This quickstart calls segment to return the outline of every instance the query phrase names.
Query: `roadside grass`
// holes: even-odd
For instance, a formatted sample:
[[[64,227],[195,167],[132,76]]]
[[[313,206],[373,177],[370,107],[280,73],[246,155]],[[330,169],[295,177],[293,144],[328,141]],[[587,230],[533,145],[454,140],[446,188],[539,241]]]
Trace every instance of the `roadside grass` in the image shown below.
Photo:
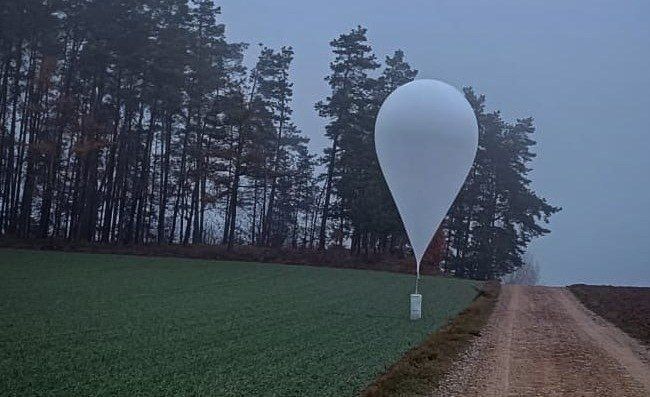
[[[485,325],[496,304],[500,287],[497,282],[484,283],[475,301],[448,324],[429,336],[423,343],[409,351],[372,385],[362,393],[362,397],[415,396],[429,396],[450,369],[453,363],[469,345],[473,338],[479,335],[481,330]]]
[[[571,292],[589,309],[607,320],[646,345],[650,347],[650,287],[632,287],[600,286],[580,284],[568,286]]]
[[[422,343],[430,333],[444,325],[470,304],[477,294],[475,282],[426,276],[422,278],[423,320],[412,323],[408,318],[408,296],[413,286],[413,276],[383,272],[269,264],[38,251],[0,250],[0,392],[9,395],[86,395],[351,396],[359,393],[410,349]]]

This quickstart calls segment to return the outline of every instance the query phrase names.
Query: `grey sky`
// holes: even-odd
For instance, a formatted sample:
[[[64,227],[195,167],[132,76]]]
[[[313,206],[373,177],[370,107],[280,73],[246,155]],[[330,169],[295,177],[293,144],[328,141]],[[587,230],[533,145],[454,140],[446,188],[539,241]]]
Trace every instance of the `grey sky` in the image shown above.
[[[408,61],[421,72],[419,78],[436,78],[457,86],[471,85],[487,96],[489,109],[501,109],[506,119],[533,115],[537,121],[538,158],[534,164],[534,185],[537,191],[565,210],[553,217],[551,234],[535,242],[530,250],[541,263],[543,282],[550,284],[566,284],[575,282],[650,285],[650,187],[648,183],[650,135],[650,1],[463,1],[455,0],[433,1],[338,0],[320,1],[294,0],[219,0],[230,40],[250,42],[252,51],[258,41],[270,46],[292,45],[296,52],[293,74],[295,86],[295,122],[312,140],[311,149],[320,151],[327,142],[324,137],[323,122],[313,110],[313,104],[327,95],[328,88],[324,80],[331,57],[328,41],[358,24],[368,27],[370,40],[379,59],[399,48],[405,51]],[[249,50],[249,62],[257,55]]]

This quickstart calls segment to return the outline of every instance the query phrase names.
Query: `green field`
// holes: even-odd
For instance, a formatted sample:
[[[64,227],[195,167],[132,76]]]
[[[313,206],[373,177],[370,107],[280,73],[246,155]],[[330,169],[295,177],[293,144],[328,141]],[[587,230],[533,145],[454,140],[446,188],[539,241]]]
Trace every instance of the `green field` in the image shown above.
[[[72,253],[0,250],[0,395],[88,395],[351,396],[361,390],[405,352],[468,305],[477,293],[469,281],[426,277],[422,278],[423,321],[408,321],[408,296],[413,286],[413,276],[369,271],[249,263]]]

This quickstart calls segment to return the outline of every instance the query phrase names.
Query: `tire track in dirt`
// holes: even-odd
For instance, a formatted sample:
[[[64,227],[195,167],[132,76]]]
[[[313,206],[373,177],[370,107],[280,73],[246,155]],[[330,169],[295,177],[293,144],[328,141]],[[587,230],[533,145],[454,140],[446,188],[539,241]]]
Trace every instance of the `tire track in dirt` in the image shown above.
[[[615,327],[586,309],[564,288],[513,286],[504,286],[498,303],[487,326],[441,384],[433,396],[650,396],[650,355],[647,349]]]

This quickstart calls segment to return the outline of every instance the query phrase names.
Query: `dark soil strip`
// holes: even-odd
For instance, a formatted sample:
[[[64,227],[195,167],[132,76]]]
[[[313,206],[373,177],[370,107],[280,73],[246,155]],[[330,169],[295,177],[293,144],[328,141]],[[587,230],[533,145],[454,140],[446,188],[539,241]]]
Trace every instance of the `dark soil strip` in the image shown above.
[[[499,284],[495,282],[486,283],[473,303],[447,325],[429,336],[424,343],[408,352],[372,385],[361,394],[362,397],[407,396],[419,396],[430,395],[458,357],[469,345],[472,340],[480,334],[481,330],[486,323],[495,306],[499,292]]]
[[[591,285],[577,284],[568,287],[571,292],[590,310],[604,318],[630,335],[650,347],[650,288],[634,287],[596,286]]]
[[[278,263],[285,264],[383,271],[414,274],[414,259],[406,254],[401,255],[397,253],[393,255],[386,253],[382,254],[352,255],[349,250],[335,247],[322,251],[307,249],[298,249],[245,246],[237,246],[230,249],[222,245],[206,245],[157,244],[153,243],[137,245],[108,244],[77,242],[53,239],[33,239],[25,240],[0,237],[0,248],[5,248],[39,250],[49,250],[69,252],[100,253],[127,255],[138,255],[154,257],[175,257],[197,259],[236,261],[250,261],[264,263]],[[440,275],[439,268],[432,264],[423,262],[420,272],[427,275]]]

